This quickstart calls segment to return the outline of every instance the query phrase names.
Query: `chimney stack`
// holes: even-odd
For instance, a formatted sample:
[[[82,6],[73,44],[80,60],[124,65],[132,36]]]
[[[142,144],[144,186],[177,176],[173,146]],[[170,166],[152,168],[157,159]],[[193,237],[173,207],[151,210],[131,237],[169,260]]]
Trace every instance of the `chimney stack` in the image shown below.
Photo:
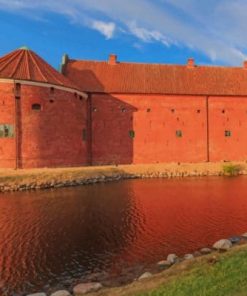
[[[246,69],[247,69],[247,61],[246,59],[243,63],[243,68]]]
[[[116,65],[117,63],[117,55],[113,54],[110,54],[109,57],[108,63],[111,65]]]
[[[189,58],[187,62],[187,67],[190,68],[194,68],[195,67],[195,63],[194,58]]]

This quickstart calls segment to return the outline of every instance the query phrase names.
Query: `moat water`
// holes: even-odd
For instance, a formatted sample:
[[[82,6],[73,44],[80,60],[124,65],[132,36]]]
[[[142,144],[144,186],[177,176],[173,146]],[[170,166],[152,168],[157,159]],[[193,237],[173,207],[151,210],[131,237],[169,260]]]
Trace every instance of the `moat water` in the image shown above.
[[[195,179],[191,178],[180,180],[176,179],[170,180],[151,179],[147,180],[133,180],[71,188],[34,192],[10,193],[0,195],[0,295],[24,295],[28,293],[42,291],[48,292],[62,288],[69,289],[75,284],[97,274],[105,276],[110,282],[109,278],[120,277],[124,282],[128,274],[143,270],[158,261],[165,258],[170,253],[185,254],[206,246],[211,246],[216,240],[247,232],[247,177],[225,178],[213,178]]]

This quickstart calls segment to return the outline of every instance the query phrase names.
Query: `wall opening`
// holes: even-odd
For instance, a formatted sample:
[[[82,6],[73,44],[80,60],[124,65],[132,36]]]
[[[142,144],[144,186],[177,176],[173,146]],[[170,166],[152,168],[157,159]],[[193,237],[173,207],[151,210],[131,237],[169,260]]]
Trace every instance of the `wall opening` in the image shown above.
[[[129,133],[130,138],[134,139],[135,137],[135,131],[134,130],[130,130]]]
[[[35,111],[40,111],[41,109],[41,105],[37,103],[33,104],[32,105],[32,110]]]
[[[230,130],[226,130],[225,133],[225,137],[231,137],[232,136],[232,132]]]
[[[176,137],[181,138],[183,135],[181,130],[176,130]]]
[[[85,142],[87,139],[87,132],[85,128],[84,128],[82,132],[82,140]]]
[[[10,138],[14,137],[14,129],[13,125],[7,124],[0,124],[0,138]]]

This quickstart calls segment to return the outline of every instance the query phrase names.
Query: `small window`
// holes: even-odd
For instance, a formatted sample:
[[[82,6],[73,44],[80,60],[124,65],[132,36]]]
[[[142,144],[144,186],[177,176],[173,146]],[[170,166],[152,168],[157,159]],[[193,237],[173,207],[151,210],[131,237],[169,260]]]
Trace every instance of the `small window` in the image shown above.
[[[175,109],[171,109],[171,112],[174,113],[175,111]]]
[[[197,111],[198,115],[201,111],[199,108]]]
[[[227,130],[225,132],[225,137],[231,137],[232,135],[231,131]]]
[[[33,104],[32,106],[32,110],[36,111],[40,111],[41,109],[41,105],[39,104]]]
[[[222,114],[226,113],[225,112],[224,108],[222,111]]]
[[[0,138],[10,138],[14,137],[14,129],[13,125],[5,124],[0,124]]]
[[[52,100],[49,100],[50,103],[54,103],[54,100],[50,99]]]
[[[121,112],[124,113],[127,111],[126,108],[121,108]]]
[[[181,138],[182,136],[182,131],[181,130],[177,130],[176,133],[176,137]]]
[[[50,93],[53,94],[54,94],[55,90],[54,87],[51,87],[50,89]]]
[[[130,138],[134,139],[135,137],[135,131],[134,130],[130,130],[129,133]]]
[[[83,141],[86,141],[87,139],[87,132],[85,128],[84,128],[82,132],[82,137]]]
[[[147,110],[148,113],[152,111],[151,110],[149,107]]]

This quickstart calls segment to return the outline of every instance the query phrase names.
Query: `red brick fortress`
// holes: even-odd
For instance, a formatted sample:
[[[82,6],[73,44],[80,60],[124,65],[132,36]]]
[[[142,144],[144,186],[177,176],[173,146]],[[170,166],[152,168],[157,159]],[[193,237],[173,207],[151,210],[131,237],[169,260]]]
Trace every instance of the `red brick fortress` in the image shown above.
[[[108,62],[70,60],[67,55],[63,58],[62,73],[56,71],[32,51],[25,47],[0,58],[0,167],[22,168],[117,164],[145,163],[226,161],[234,160],[243,161],[247,160],[247,63],[242,67],[197,66],[191,58],[186,65],[167,65],[130,63],[118,62],[116,55],[110,55]]]
[[[88,164],[88,147],[85,137],[87,126],[87,94],[83,92],[78,88],[69,80],[54,69],[32,51],[25,48],[22,48],[11,53],[0,59],[0,168],[32,168],[41,167],[74,166],[84,165]]]

